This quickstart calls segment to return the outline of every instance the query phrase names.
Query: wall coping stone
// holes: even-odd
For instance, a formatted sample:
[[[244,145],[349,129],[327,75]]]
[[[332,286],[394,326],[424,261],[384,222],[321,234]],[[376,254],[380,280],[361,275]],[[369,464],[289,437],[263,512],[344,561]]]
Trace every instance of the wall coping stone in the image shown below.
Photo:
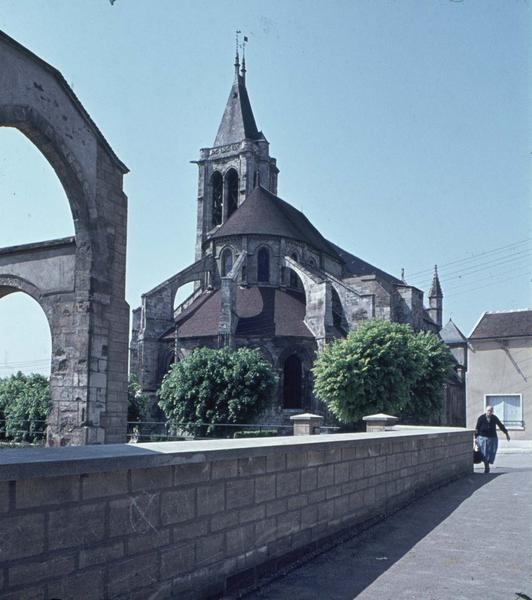
[[[289,452],[291,448],[306,448],[345,446],[347,441],[355,445],[364,445],[388,438],[399,439],[422,436],[430,439],[445,434],[469,432],[473,438],[473,429],[453,427],[417,427],[397,426],[392,430],[383,432],[293,436],[247,439],[225,439],[133,444],[116,444],[37,448],[5,449],[0,451],[0,480],[16,480],[90,473],[169,466]]]

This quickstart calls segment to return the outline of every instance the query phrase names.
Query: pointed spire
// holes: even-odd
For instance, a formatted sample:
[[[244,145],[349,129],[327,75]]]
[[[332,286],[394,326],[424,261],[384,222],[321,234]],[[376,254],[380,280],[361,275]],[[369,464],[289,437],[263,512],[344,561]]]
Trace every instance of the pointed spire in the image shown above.
[[[244,36],[242,46],[242,63],[241,74],[242,80],[245,86],[246,74],[246,69],[245,52],[246,44],[248,40],[247,36]]]
[[[257,128],[245,84],[245,77],[246,69],[244,56],[242,64],[242,71],[240,71],[240,61],[238,35],[241,32],[237,30],[236,35],[235,77],[221,122],[213,145],[213,147],[242,142],[245,139],[251,139],[255,140],[265,138]]]
[[[405,275],[405,269],[403,268],[401,268],[401,279],[402,283],[406,284]]]
[[[433,277],[431,287],[429,293],[429,298],[436,298],[434,297],[442,298],[443,295],[438,275],[437,265],[435,264]]]

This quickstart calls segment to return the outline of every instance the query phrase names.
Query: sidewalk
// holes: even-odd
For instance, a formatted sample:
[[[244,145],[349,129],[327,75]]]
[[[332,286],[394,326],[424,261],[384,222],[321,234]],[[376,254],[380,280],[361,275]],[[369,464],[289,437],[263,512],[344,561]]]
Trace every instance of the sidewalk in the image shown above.
[[[408,600],[518,600],[517,592],[532,597],[532,453],[505,453],[497,456],[496,469],[487,475],[477,468],[471,475],[429,494],[357,537],[317,557],[244,598],[251,600]]]

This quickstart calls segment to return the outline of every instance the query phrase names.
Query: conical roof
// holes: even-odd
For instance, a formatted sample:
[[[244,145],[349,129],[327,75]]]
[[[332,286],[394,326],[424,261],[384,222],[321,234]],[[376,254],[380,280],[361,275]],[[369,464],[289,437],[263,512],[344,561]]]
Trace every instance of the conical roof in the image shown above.
[[[250,139],[255,140],[263,137],[262,133],[258,131],[246,88],[244,79],[238,72],[235,77],[218,131],[214,143],[214,147],[240,142],[245,139]]]
[[[443,327],[439,333],[440,336],[443,341],[448,344],[459,343],[466,343],[467,341],[466,337],[462,333],[452,320],[453,319],[449,319],[448,323]]]
[[[435,267],[435,269],[430,290],[428,296],[429,298],[434,297],[443,297],[443,295],[441,287],[439,280],[437,269],[437,267]]]
[[[340,260],[337,252],[332,246],[319,232],[302,213],[260,185],[259,184],[231,216],[216,232],[212,237],[216,239],[229,236],[248,235],[260,235],[279,236],[301,241]]]

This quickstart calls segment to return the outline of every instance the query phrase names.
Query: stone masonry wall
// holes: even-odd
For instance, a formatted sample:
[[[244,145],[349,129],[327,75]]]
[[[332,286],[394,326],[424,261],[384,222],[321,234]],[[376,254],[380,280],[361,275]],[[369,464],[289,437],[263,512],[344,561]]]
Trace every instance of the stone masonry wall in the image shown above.
[[[302,554],[317,549],[333,536],[384,516],[429,489],[472,472],[472,432],[461,429],[432,428],[361,434],[167,443],[139,445],[115,445],[3,451],[0,472],[0,595],[4,600],[75,599],[207,598],[253,582],[258,576],[279,569]]]

